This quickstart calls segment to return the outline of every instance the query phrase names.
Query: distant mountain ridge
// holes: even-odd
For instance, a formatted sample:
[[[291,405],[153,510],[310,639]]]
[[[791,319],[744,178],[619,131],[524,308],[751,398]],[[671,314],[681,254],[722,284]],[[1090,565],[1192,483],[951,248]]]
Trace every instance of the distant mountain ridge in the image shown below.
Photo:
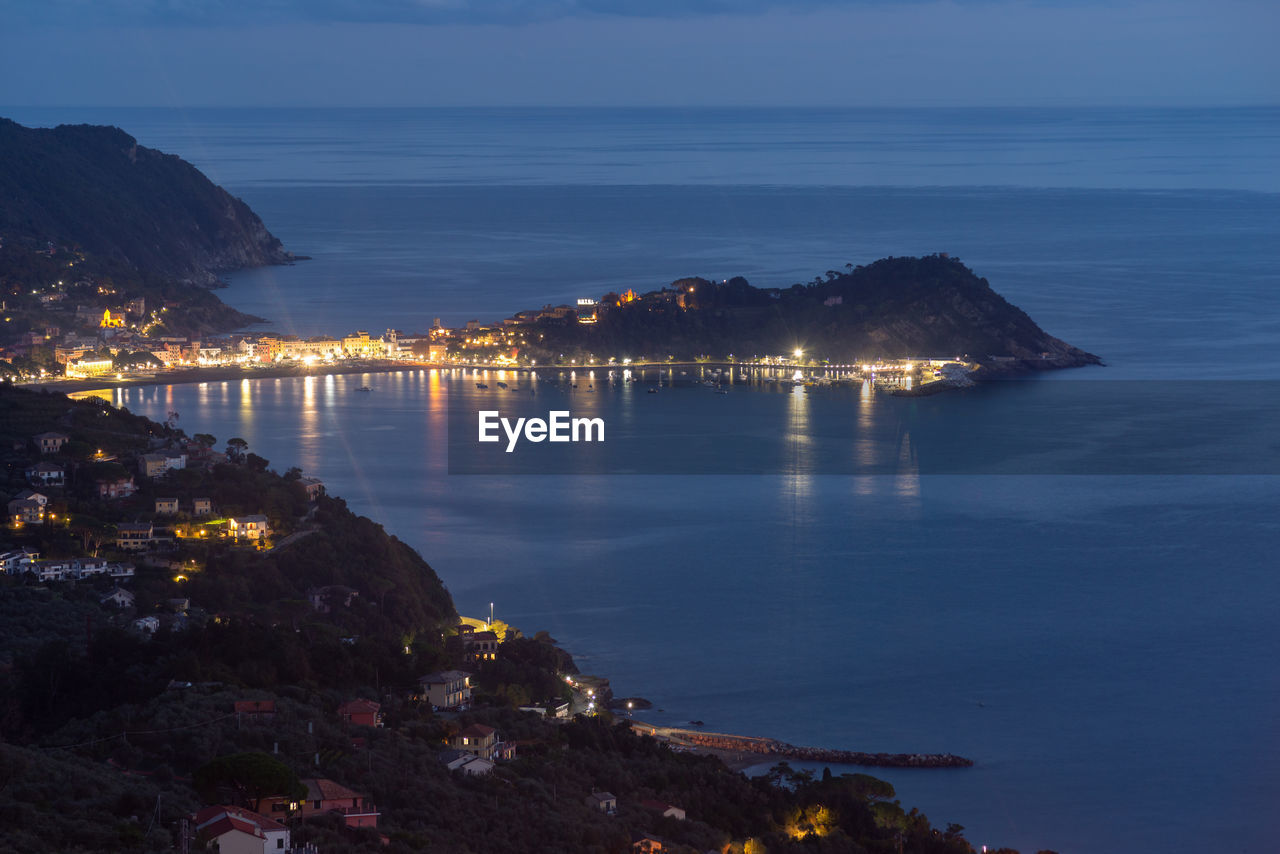
[[[139,145],[136,139],[117,127],[65,124],[52,129],[28,128],[0,117],[0,233],[78,244],[86,253],[124,262],[135,269],[193,283],[214,284],[219,272],[289,262],[294,258],[245,203],[234,197],[181,158]]]

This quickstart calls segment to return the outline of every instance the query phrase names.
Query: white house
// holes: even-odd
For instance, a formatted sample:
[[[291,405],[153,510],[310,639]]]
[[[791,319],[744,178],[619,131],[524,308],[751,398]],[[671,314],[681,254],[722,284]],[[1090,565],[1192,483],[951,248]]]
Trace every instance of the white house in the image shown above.
[[[286,826],[266,816],[235,806],[210,806],[195,814],[194,823],[198,836],[209,843],[213,843],[220,854],[268,854],[291,851],[290,832]]]
[[[65,481],[65,471],[62,466],[46,461],[42,461],[26,469],[25,475],[30,483],[42,486],[63,486]]]
[[[133,607],[135,600],[135,595],[131,592],[117,586],[112,592],[100,600],[100,604],[105,605],[112,605],[119,608],[128,608]]]
[[[251,540],[261,540],[270,536],[270,530],[268,520],[265,515],[250,515],[252,516],[236,517],[230,518],[228,522],[228,529],[235,539],[245,538]]]

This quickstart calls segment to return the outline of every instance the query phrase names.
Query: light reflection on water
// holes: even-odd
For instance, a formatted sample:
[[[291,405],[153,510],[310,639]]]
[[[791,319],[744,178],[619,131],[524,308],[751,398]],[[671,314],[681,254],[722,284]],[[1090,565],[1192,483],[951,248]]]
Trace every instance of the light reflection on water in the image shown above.
[[[1280,641],[1273,619],[1280,583],[1268,567],[1280,534],[1273,478],[832,476],[814,474],[804,466],[812,446],[795,435],[871,426],[884,410],[864,389],[851,389],[839,425],[815,420],[820,397],[736,388],[731,395],[767,395],[779,405],[776,435],[799,465],[790,475],[448,477],[447,392],[476,396],[473,378],[453,372],[421,371],[118,390],[115,401],[156,419],[175,408],[186,431],[242,436],[279,471],[297,464],[413,546],[439,571],[464,613],[497,601],[499,614],[528,631],[546,628],[579,656],[582,669],[608,674],[620,692],[654,698],[657,722],[706,721],[709,728],[776,736],[797,743],[864,749],[948,751],[976,756],[980,766],[966,772],[888,772],[905,803],[920,804],[935,822],[959,821],[980,838],[1032,849],[1119,851],[1158,847],[1171,851],[1209,822],[1247,835],[1251,817],[1280,796],[1280,745],[1269,735],[1280,696],[1257,685]],[[539,380],[538,406],[611,407],[611,419],[660,407],[679,415],[702,389],[587,393]],[[1206,774],[1249,779],[1248,792],[1207,789],[1195,782]],[[1162,820],[1128,831],[1136,808]],[[527,393],[534,381],[514,375],[511,395]],[[867,450],[856,442],[842,446],[856,456]]]

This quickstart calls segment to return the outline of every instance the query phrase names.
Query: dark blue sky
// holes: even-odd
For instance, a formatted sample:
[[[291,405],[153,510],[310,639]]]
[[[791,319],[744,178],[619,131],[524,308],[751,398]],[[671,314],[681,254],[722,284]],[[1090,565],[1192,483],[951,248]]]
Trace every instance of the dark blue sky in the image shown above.
[[[0,32],[0,105],[578,105],[1251,104],[1280,102],[1280,54],[1272,46],[1280,27],[1280,3],[1275,0],[948,0],[795,0],[311,0],[9,0]]]

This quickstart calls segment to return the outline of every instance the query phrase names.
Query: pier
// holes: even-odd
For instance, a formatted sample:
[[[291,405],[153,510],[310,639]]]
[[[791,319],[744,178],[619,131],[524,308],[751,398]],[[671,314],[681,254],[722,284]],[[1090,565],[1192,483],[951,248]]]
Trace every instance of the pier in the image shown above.
[[[635,731],[652,736],[674,746],[746,754],[755,754],[761,757],[876,767],[911,768],[951,768],[972,767],[974,763],[972,759],[947,753],[873,753],[814,747],[801,747],[770,738],[746,736],[656,726],[633,720],[632,726]]]

